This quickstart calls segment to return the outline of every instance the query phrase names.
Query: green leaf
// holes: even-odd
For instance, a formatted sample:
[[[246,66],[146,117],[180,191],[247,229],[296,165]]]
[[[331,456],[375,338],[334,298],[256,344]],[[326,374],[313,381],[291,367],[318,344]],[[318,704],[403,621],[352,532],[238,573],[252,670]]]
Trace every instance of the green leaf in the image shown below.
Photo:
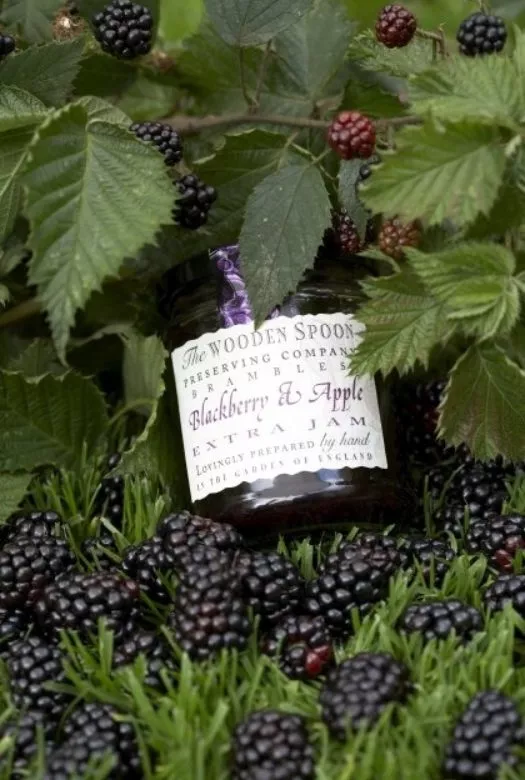
[[[57,12],[63,6],[63,0],[4,0],[0,17],[1,21],[10,29],[30,43],[35,44],[46,42],[52,38],[52,21]]]
[[[164,40],[171,44],[181,41],[197,31],[203,15],[203,0],[191,0],[191,2],[174,4],[172,0],[161,0],[160,5],[160,33]]]
[[[4,241],[11,231],[21,207],[22,198],[21,175],[34,134],[34,127],[24,127],[0,133],[0,241]]]
[[[400,78],[407,78],[412,75],[424,71],[432,65],[432,48],[427,41],[416,38],[406,47],[398,49],[389,49],[378,42],[372,31],[367,31],[352,40],[350,44],[349,55],[352,60],[358,60],[362,68],[375,72],[383,71]]]
[[[361,202],[358,195],[357,189],[357,185],[360,179],[360,170],[363,164],[364,160],[355,160],[351,161],[342,161],[339,173],[339,197],[341,204],[355,224],[361,240],[365,238],[367,224],[370,214]]]
[[[318,3],[294,25],[278,35],[275,40],[275,49],[281,69],[297,92],[305,94],[313,104],[318,100],[326,98],[326,87],[336,74],[345,60],[349,40],[353,33],[354,27],[338,0],[324,0]]]
[[[49,43],[43,46],[27,49],[6,59],[0,68],[0,83],[20,88],[30,93],[48,106],[59,106],[66,102],[72,91],[72,86],[78,72],[84,48],[84,41],[81,37],[70,41]]]
[[[398,95],[386,91],[380,87],[377,83],[371,82],[369,83],[353,77],[346,86],[343,102],[343,106],[350,106],[353,110],[357,110],[373,118],[386,118],[400,116],[406,113],[406,109]]]
[[[40,100],[24,90],[12,86],[0,85],[0,132],[36,125],[40,123],[49,113],[47,108]]]
[[[252,0],[205,0],[206,9],[209,18],[219,34],[228,44],[239,46],[254,46],[266,42],[288,27],[298,23],[302,16],[308,11],[312,4],[312,0]]]
[[[239,241],[245,279],[256,323],[261,322],[290,292],[294,291],[305,270],[313,265],[315,255],[327,226],[330,222],[330,202],[320,171],[309,163],[290,165],[272,174],[257,186],[248,201],[245,218]]]
[[[465,121],[485,123],[509,128],[518,132],[523,110],[520,104],[520,94],[516,87],[518,75],[510,59],[502,57],[480,57],[471,59],[456,55],[445,63],[413,77],[409,83],[409,97],[412,109],[419,114],[428,113],[438,118],[451,122]]]
[[[123,111],[107,101],[95,96],[83,96],[75,101],[75,105],[82,107],[87,112],[88,120],[100,120],[114,125],[118,125],[124,129],[128,130],[130,126],[129,118]]]
[[[35,339],[25,350],[8,364],[9,371],[19,372],[27,378],[34,377],[38,377],[48,374],[59,376],[65,373],[68,369],[60,362],[51,342],[45,339]]]
[[[116,95],[122,95],[133,84],[139,72],[132,62],[119,60],[102,52],[92,52],[83,57],[74,85],[74,94],[78,96],[85,95],[112,98]]]
[[[425,218],[432,226],[449,218],[459,225],[468,224],[480,213],[488,214],[494,203],[506,168],[505,148],[496,129],[467,123],[450,125],[434,126],[430,123],[420,127],[406,128],[398,134],[398,152],[390,156],[384,155],[382,164],[362,189],[362,199],[376,213],[382,212],[389,216],[400,215],[408,219]]]
[[[30,281],[38,287],[39,295],[47,311],[53,336],[59,356],[63,357],[69,334],[77,310],[83,307],[93,291],[99,290],[105,277],[117,275],[124,258],[137,252],[143,244],[153,240],[160,224],[170,222],[173,200],[173,190],[162,159],[156,150],[142,143],[123,128],[98,120],[88,122],[88,114],[82,106],[72,105],[55,114],[41,130],[33,146],[24,181],[27,188],[27,211],[32,231],[30,242],[33,253],[30,269]]]
[[[374,374],[379,371],[386,375],[396,368],[402,375],[414,368],[418,362],[427,367],[430,354],[436,343],[444,344],[452,335],[455,326],[446,320],[444,305],[428,293],[421,281],[411,272],[405,270],[400,273],[370,281],[363,285],[370,299],[361,306],[356,316],[366,327],[364,338],[352,357],[352,370],[362,374]]]
[[[497,194],[497,198],[488,214],[479,214],[475,220],[468,228],[467,238],[478,239],[486,237],[498,237],[504,235],[506,231],[514,227],[518,227],[522,224],[525,211],[525,187],[520,186],[520,181],[525,182],[525,167],[522,167],[522,174],[518,171],[507,170],[504,182]]]
[[[0,522],[4,521],[17,510],[27,491],[33,476],[27,473],[15,474],[0,473],[0,494],[1,498],[0,507]]]
[[[124,348],[123,371],[125,404],[133,407],[138,411],[148,416],[152,407],[157,400],[158,392],[166,361],[167,354],[160,339],[156,336],[144,337],[139,334],[134,333],[123,337]]]
[[[97,443],[107,424],[106,408],[101,394],[92,382],[74,373],[68,373],[60,377],[48,375],[35,379],[27,379],[19,373],[0,372],[0,470],[9,471],[34,468],[46,464],[70,466],[78,464],[82,457],[83,445],[88,456],[94,452]]]
[[[173,86],[165,85],[145,75],[139,75],[123,94],[119,102],[119,108],[135,121],[157,120],[159,116],[169,116],[182,94]]]
[[[409,249],[407,253],[410,263],[423,281],[431,294],[446,305],[449,318],[461,321],[460,326],[467,334],[487,338],[500,333],[508,333],[515,324],[519,314],[519,293],[517,284],[512,275],[515,269],[515,258],[505,247],[495,244],[471,243],[459,245],[438,253],[428,254]]]
[[[523,458],[523,447],[525,439],[525,372],[509,360],[501,350],[488,343],[473,346],[459,359],[452,372],[441,408],[440,419],[440,432],[449,444],[458,446],[465,441],[476,458],[491,459],[500,454],[509,459],[518,461]]]

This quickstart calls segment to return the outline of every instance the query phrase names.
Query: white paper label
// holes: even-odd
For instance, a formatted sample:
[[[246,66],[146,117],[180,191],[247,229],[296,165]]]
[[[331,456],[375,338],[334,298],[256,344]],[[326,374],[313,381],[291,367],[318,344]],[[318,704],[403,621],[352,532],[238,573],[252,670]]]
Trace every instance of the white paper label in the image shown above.
[[[337,313],[268,319],[257,331],[252,323],[219,330],[186,343],[172,353],[187,468],[192,500],[199,500],[210,494],[248,482],[307,471],[348,468],[388,468],[374,378],[348,375],[348,356],[357,346],[364,327],[351,316]]]

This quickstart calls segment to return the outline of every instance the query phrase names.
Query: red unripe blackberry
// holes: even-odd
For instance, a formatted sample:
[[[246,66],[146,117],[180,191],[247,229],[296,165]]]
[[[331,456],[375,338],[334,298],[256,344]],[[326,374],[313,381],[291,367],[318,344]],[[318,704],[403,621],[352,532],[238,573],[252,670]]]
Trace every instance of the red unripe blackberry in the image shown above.
[[[376,132],[374,124],[369,118],[356,111],[343,111],[334,118],[328,130],[327,140],[332,149],[344,160],[359,158],[367,159],[373,155],[376,141]]]
[[[335,235],[336,241],[340,250],[344,254],[351,255],[359,253],[365,246],[365,242],[361,240],[356,225],[345,210],[333,213],[332,222],[333,228]]]
[[[272,710],[263,710],[251,714],[236,727],[233,739],[233,764],[231,780],[297,780],[314,780],[315,774],[314,750],[309,742],[305,721],[298,715],[285,714]]]
[[[378,17],[375,28],[377,40],[389,48],[401,48],[407,45],[415,35],[417,27],[417,21],[413,13],[403,6],[399,4],[389,4],[383,8]]]
[[[274,658],[284,673],[290,678],[306,680],[314,679],[325,672],[333,665],[334,655],[331,637],[323,617],[289,615],[282,620],[262,642],[261,646],[264,653]]]
[[[414,221],[406,223],[402,223],[397,217],[383,222],[379,233],[378,242],[379,247],[383,253],[398,261],[403,259],[404,255],[404,249],[407,247],[417,247],[421,238],[421,231],[418,223]]]

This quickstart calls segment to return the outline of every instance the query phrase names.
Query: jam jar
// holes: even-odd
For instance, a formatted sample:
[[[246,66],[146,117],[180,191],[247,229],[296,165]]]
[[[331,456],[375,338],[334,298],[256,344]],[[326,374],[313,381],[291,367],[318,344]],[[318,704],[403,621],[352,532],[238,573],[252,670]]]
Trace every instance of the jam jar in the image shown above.
[[[170,306],[169,346],[171,353],[189,486],[194,512],[229,523],[252,535],[346,527],[356,524],[366,527],[404,521],[413,509],[413,498],[397,453],[396,428],[388,386],[379,378],[352,376],[348,356],[360,341],[363,327],[353,315],[362,299],[359,281],[374,271],[370,261],[358,256],[343,265],[337,258],[317,259],[314,269],[306,273],[296,292],[274,309],[259,329],[254,326],[237,246],[228,246],[191,260],[173,269],[175,280]]]

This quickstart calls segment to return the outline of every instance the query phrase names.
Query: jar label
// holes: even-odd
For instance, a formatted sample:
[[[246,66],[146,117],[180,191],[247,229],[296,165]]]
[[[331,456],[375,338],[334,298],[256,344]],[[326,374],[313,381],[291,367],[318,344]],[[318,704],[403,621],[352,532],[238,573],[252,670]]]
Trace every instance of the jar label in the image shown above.
[[[351,315],[337,313],[288,317],[281,316],[268,320],[257,330],[251,322],[222,329],[186,343],[172,353],[187,468],[192,500],[201,500],[211,493],[260,480],[271,480],[279,475],[347,468],[388,468],[374,378],[348,375],[348,357],[360,341],[364,326]]]

